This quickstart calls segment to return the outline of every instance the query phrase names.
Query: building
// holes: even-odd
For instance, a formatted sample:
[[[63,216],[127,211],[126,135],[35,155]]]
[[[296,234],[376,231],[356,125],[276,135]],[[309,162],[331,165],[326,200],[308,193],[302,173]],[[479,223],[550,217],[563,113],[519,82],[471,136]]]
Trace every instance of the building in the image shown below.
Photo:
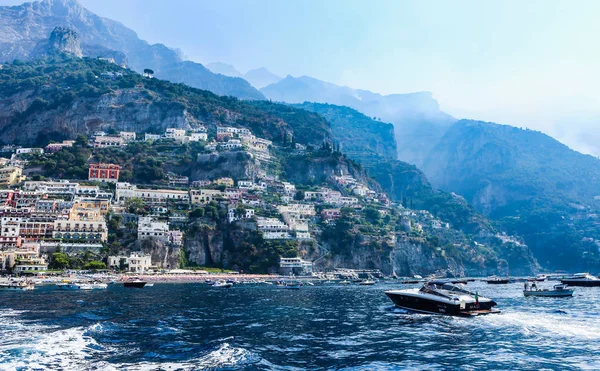
[[[181,142],[185,141],[186,131],[187,130],[183,129],[171,128],[167,128],[165,132],[165,137],[171,139]]]
[[[224,193],[218,190],[206,189],[190,189],[191,204],[198,204],[202,205],[207,204],[213,201],[217,201],[225,197]]]
[[[184,236],[183,232],[177,230],[173,230],[168,232],[168,239],[169,243],[174,245],[177,246],[182,246],[183,244],[183,236]]]
[[[119,175],[121,167],[115,164],[106,164],[101,163],[97,164],[90,164],[89,169],[89,174],[88,179],[97,181],[106,182],[111,182],[115,183],[118,182]]]
[[[242,147],[242,144],[240,140],[238,139],[230,139],[230,140],[221,144],[220,147],[227,150],[231,150],[238,149]]]
[[[147,141],[155,141],[161,139],[161,136],[157,134],[144,133],[144,140]]]
[[[75,141],[69,140],[65,140],[61,143],[51,143],[47,145],[44,149],[46,153],[54,153],[64,148],[68,148],[73,146],[74,142]]]
[[[136,133],[134,132],[127,132],[121,131],[119,134],[119,135],[123,140],[125,142],[131,142],[136,140]]]
[[[214,184],[219,185],[224,185],[227,187],[233,187],[234,185],[234,180],[231,178],[225,177],[223,178],[215,179]]]
[[[152,205],[159,204],[164,204],[168,202],[189,203],[190,199],[188,191],[176,190],[166,190],[138,189],[136,186],[129,183],[119,182],[116,185],[115,198],[117,202],[120,202],[130,198],[139,198],[143,200],[148,204]]]
[[[48,269],[48,264],[45,256],[40,256],[40,247],[39,243],[26,243],[15,250],[15,259],[13,267],[13,272],[17,274],[24,274],[45,271]]]
[[[190,142],[207,141],[208,138],[207,133],[203,132],[192,132],[190,136],[189,135],[189,140]]]
[[[29,154],[40,154],[40,155],[44,153],[44,149],[42,148],[20,148],[16,149],[16,155]]]
[[[0,169],[0,186],[11,186],[19,183],[24,180],[24,176],[22,174],[22,168],[17,166],[8,166]]]
[[[169,239],[169,228],[167,223],[163,222],[156,221],[151,217],[140,217],[138,220],[138,240],[144,240],[152,238],[158,239],[167,242]]]
[[[54,221],[52,236],[55,239],[59,239],[65,241],[79,241],[83,240],[91,242],[106,242],[108,234],[105,221],[103,220],[59,220]]]
[[[151,255],[145,255],[134,253],[132,253],[128,256],[121,255],[117,256],[108,256],[108,266],[113,269],[118,269],[125,268],[125,270],[129,272],[142,273],[150,269],[151,265]]]
[[[231,223],[238,220],[245,219],[249,219],[253,217],[255,215],[255,211],[252,209],[245,209],[242,211],[235,207],[230,207],[229,209],[228,207],[228,212],[227,216],[228,218],[228,222]]]
[[[94,142],[94,147],[97,148],[107,148],[120,147],[125,146],[125,142],[124,142],[123,138],[119,137],[109,136],[96,136]]]
[[[304,260],[299,257],[293,258],[285,258],[281,257],[280,260],[280,270],[282,275],[311,275],[313,271],[313,263],[309,261]]]
[[[332,220],[339,219],[341,216],[341,210],[339,209],[325,209],[321,211],[321,216],[323,220]]]
[[[278,219],[274,218],[257,217],[257,226],[259,231],[262,232],[264,239],[289,239],[292,237],[289,233],[289,227]]]

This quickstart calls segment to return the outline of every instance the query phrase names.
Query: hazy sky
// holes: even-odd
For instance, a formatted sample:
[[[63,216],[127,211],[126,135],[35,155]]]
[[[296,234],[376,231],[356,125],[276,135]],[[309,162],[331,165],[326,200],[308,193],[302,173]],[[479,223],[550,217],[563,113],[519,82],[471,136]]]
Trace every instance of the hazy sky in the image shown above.
[[[431,90],[444,110],[457,117],[467,117],[538,129],[553,135],[579,150],[600,155],[600,42],[599,0],[554,1],[550,0],[503,1],[301,0],[167,0],[79,0],[83,5],[99,15],[117,20],[136,31],[140,37],[152,43],[158,42],[181,49],[188,58],[202,63],[220,61],[232,64],[241,71],[263,66],[280,75],[307,75],[338,84],[387,94]],[[18,0],[0,0],[0,3],[18,3]]]

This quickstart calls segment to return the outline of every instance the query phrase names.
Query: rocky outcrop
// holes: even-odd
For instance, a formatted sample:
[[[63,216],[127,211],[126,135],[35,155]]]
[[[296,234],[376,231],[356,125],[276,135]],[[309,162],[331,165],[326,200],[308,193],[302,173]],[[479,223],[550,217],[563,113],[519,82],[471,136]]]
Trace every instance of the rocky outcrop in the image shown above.
[[[76,31],[72,29],[64,27],[56,27],[52,32],[48,41],[49,51],[53,51],[60,52],[72,55],[78,57],[82,57],[83,55],[81,45],[80,38]]]
[[[191,181],[200,180],[211,180],[223,177],[229,177],[235,180],[255,180],[261,169],[260,163],[255,159],[253,155],[245,151],[240,150],[236,151],[216,152],[208,154],[199,154],[197,160],[196,165],[192,168]]]
[[[181,248],[164,242],[164,241],[152,238],[147,240],[142,241],[138,240],[130,247],[130,251],[135,252],[142,252],[140,253],[151,255],[151,261],[160,268],[169,269],[177,268],[180,266],[181,258]]]
[[[215,266],[222,263],[224,251],[223,235],[222,231],[218,230],[215,225],[197,223],[192,226],[186,235],[184,246],[185,255],[188,264],[203,266]]]

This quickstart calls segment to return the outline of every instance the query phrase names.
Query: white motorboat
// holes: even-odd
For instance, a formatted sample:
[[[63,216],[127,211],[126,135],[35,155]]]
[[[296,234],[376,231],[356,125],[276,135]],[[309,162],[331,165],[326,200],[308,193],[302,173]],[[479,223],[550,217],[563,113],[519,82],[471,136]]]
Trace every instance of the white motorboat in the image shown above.
[[[359,285],[364,286],[376,285],[375,284],[376,282],[372,280],[366,279],[368,280],[364,280],[359,283]]]
[[[217,281],[211,285],[213,286],[211,287],[218,288],[231,288],[233,285],[233,283],[227,282],[220,280],[221,281]]]
[[[552,290],[546,289],[539,289],[533,285],[533,288],[528,285],[525,286],[525,290],[523,290],[524,296],[529,297],[529,296],[540,297],[569,297],[573,296],[574,290],[567,288],[568,286],[564,284],[557,284],[559,285],[554,285]]]
[[[492,308],[497,305],[493,300],[480,296],[476,293],[469,292],[461,285],[455,285],[447,282],[440,287],[434,284],[426,284],[420,289],[410,289],[386,291],[385,293],[394,303],[397,307],[417,312],[435,314],[439,314],[461,316],[473,316],[500,312]]]
[[[561,283],[571,286],[596,287],[600,285],[600,279],[591,275],[587,273],[578,273],[573,276],[561,279]]]
[[[0,290],[22,291],[29,291],[34,290],[35,286],[33,282],[29,281],[9,281],[11,282],[4,283],[0,283]]]

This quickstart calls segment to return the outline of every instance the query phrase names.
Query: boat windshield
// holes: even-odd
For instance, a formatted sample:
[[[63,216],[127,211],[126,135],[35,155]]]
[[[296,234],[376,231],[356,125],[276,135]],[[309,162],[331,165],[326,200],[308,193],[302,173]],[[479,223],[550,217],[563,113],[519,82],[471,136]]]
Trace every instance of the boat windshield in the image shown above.
[[[460,293],[470,295],[474,295],[471,292],[459,286],[448,283],[445,283],[441,288],[445,290],[457,293]]]

